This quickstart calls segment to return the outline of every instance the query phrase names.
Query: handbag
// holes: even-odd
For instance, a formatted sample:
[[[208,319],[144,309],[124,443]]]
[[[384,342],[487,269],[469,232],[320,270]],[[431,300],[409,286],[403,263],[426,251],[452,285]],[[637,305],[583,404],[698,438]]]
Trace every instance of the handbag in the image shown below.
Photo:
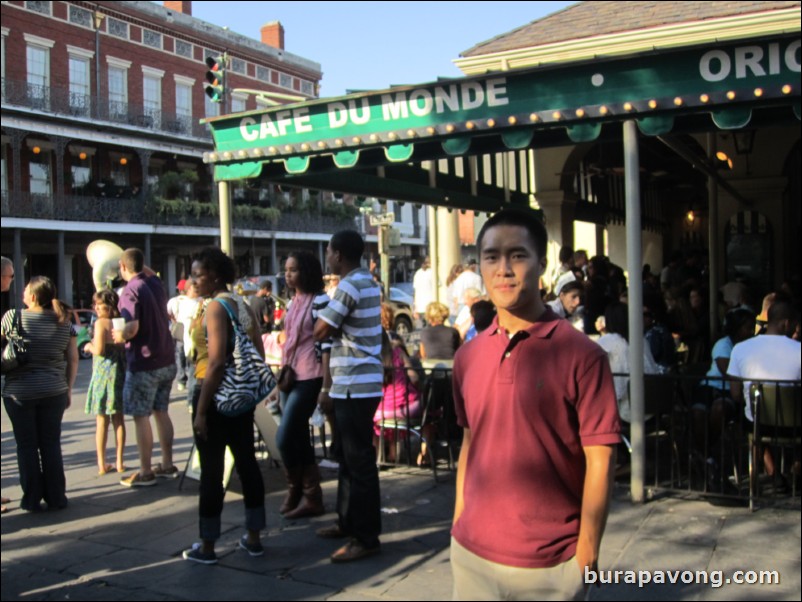
[[[216,410],[222,415],[229,417],[239,416],[250,411],[271,393],[276,386],[276,380],[270,368],[264,361],[238,320],[225,301],[218,299],[225,309],[232,323],[234,331],[233,336],[234,342],[233,351],[228,358],[223,378],[217,391],[214,396]]]
[[[11,331],[6,335],[7,343],[2,352],[2,361],[1,370],[3,374],[11,372],[27,364],[29,360],[27,348],[24,339],[24,331],[22,325],[22,320],[21,311],[14,310],[15,314],[13,319],[14,321]]]
[[[177,321],[171,323],[170,327],[170,331],[171,335],[174,340],[179,342],[183,342],[184,336],[184,323]]]
[[[277,379],[277,385],[280,391],[284,393],[289,393],[293,388],[297,379],[295,371],[289,364],[286,364],[281,367]]]
[[[293,388],[297,379],[296,373],[291,364],[295,357],[297,350],[299,340],[297,340],[293,351],[293,357],[282,366],[279,372],[278,379],[278,387],[281,392],[285,393],[289,393]],[[299,333],[301,333],[306,315],[309,309],[309,305],[301,311],[303,311],[301,322],[298,327]]]

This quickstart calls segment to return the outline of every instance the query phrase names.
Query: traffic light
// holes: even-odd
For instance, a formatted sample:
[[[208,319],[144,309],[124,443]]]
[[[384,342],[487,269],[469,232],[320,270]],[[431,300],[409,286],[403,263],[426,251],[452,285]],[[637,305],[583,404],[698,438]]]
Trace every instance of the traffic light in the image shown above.
[[[205,61],[208,68],[205,78],[208,83],[205,87],[205,92],[212,102],[219,103],[223,103],[225,94],[225,80],[226,54],[215,57],[207,57]]]

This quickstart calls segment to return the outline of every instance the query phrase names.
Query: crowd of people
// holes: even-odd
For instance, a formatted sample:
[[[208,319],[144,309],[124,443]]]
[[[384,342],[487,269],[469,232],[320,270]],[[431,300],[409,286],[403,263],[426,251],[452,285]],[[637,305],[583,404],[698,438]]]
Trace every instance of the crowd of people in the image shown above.
[[[436,435],[436,412],[425,419],[424,368],[452,371],[453,415],[463,431],[451,548],[456,598],[503,595],[537,597],[555,586],[569,600],[583,594],[578,569],[595,570],[606,518],[621,422],[629,422],[629,331],[625,273],[606,258],[563,247],[556,268],[546,270],[546,230],[532,211],[500,211],[483,226],[477,241],[478,256],[451,268],[444,302],[438,302],[427,257],[414,277],[414,312],[420,328],[420,343],[413,345],[393,332],[394,317],[373,274],[362,266],[365,243],[355,230],[335,233],[326,250],[327,277],[317,257],[304,251],[289,254],[283,275],[292,299],[279,322],[269,280],[248,301],[230,291],[236,276],[235,262],[213,246],[196,253],[188,279],[179,282],[178,295],[168,301],[162,283],[137,249],[126,249],[119,262],[122,290],[98,290],[93,299],[97,319],[88,349],[94,356],[85,412],[96,417],[97,474],[120,473],[122,486],[137,488],[179,476],[173,461],[173,426],[168,411],[173,382],[186,391],[202,470],[198,510],[200,542],[185,550],[184,559],[203,564],[216,564],[215,542],[220,538],[225,448],[231,448],[243,487],[246,531],[238,545],[252,557],[264,554],[260,533],[266,526],[264,484],[254,453],[253,409],[235,417],[216,411],[216,399],[231,363],[236,332],[245,332],[264,361],[277,364],[278,444],[288,489],[279,511],[287,520],[321,515],[326,511],[308,423],[315,413],[323,415],[333,429],[332,451],[339,464],[335,523],[317,531],[319,538],[347,540],[330,555],[333,562],[351,562],[380,552],[381,521],[377,455],[396,461],[398,431],[385,426],[397,420],[419,420],[424,443],[416,460],[420,466],[436,460],[429,450]],[[659,276],[644,266],[644,363],[647,374],[660,374],[705,364],[699,387],[709,392],[693,408],[697,442],[718,438],[723,418],[745,407],[743,382],[764,379],[800,381],[798,294],[789,289],[768,295],[758,317],[744,285],[728,283],[721,292],[721,339],[711,346],[705,275],[697,254],[674,255]],[[5,374],[3,398],[16,438],[23,509],[34,512],[68,505],[59,431],[78,369],[75,331],[50,279],[34,276],[25,288],[23,311],[11,310],[2,317],[3,340],[22,335],[30,362]],[[125,476],[125,416],[133,417],[139,468]],[[116,440],[115,463],[106,463],[109,424]],[[154,465],[152,416],[159,441],[162,461]],[[7,291],[14,266],[3,258],[3,287]],[[549,508],[549,513],[521,512],[523,498],[533,508]],[[509,571],[501,584],[492,566],[500,564]],[[763,456],[767,472],[776,471],[769,449]]]

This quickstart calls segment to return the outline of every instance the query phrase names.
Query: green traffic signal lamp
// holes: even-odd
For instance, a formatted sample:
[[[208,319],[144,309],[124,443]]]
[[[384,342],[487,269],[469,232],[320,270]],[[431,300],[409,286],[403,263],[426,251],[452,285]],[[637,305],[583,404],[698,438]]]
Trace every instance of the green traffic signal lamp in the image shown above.
[[[225,95],[225,55],[216,57],[207,57],[205,61],[208,68],[205,78],[208,83],[205,87],[205,92],[212,102],[218,103],[222,103]]]

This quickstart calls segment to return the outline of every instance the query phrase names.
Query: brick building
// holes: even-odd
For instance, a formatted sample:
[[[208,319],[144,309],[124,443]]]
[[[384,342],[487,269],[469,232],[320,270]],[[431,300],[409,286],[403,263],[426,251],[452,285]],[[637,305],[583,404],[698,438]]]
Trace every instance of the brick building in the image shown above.
[[[170,288],[188,272],[191,251],[219,241],[219,222],[216,185],[201,155],[212,148],[211,135],[199,119],[219,114],[220,107],[204,95],[206,58],[229,52],[228,90],[253,89],[308,99],[315,98],[322,74],[320,64],[285,51],[283,26],[275,21],[261,27],[261,40],[255,40],[191,17],[191,2],[75,2],[15,1],[2,3],[2,254],[14,258],[20,287],[30,275],[45,274],[57,280],[61,297],[77,305],[87,305],[92,293],[91,271],[83,255],[89,241],[106,237],[123,247],[139,246]],[[243,274],[275,274],[283,254],[303,247],[320,254],[331,233],[343,227],[354,227],[357,211],[336,194],[262,184],[257,187],[245,184],[233,186],[235,256]],[[229,113],[260,109],[265,102],[251,93],[233,92]]]

